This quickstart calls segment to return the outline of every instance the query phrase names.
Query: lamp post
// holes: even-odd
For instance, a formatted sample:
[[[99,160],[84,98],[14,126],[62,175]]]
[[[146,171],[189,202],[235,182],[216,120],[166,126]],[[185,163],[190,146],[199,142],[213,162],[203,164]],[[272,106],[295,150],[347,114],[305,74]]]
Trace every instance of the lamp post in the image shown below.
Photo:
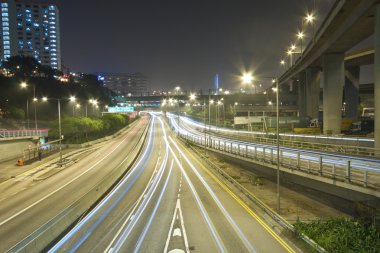
[[[276,84],[276,129],[276,136],[277,156],[277,211],[280,215],[281,212],[280,207],[280,157],[279,138],[279,86],[278,79],[276,78],[272,80],[273,81],[271,82]]]
[[[178,102],[177,107],[177,126],[178,124],[177,134],[179,137],[180,120],[179,111],[179,95],[180,87],[179,86],[175,87],[175,88],[177,96],[177,104]]]
[[[207,136],[206,131],[206,99],[204,95],[203,111],[204,115],[204,146],[205,156],[206,154],[206,140]]]
[[[300,41],[300,49],[301,57],[303,57],[303,43],[302,45],[303,39],[305,35],[302,31],[300,31],[297,33],[297,37]]]
[[[59,98],[50,98],[44,97],[43,96],[42,101],[55,100],[57,100],[58,111],[58,115],[59,133],[59,154],[60,158],[59,163],[61,167],[62,165],[62,140],[63,138],[61,124],[61,107],[60,103],[61,99]],[[75,97],[73,96],[71,96],[69,100],[72,102],[75,101]]]
[[[26,104],[27,116],[26,114],[27,118],[27,126],[28,130],[30,128],[29,123],[29,102],[27,97]],[[20,85],[22,89],[26,89],[28,85],[27,84],[26,82],[22,82]]]
[[[215,103],[213,102],[215,101],[211,99],[210,101],[209,99],[209,107],[208,105],[209,109],[209,131],[211,131],[211,104]]]
[[[76,98],[74,96],[70,96],[69,100],[71,100],[69,101],[73,103],[72,109],[73,107],[73,116],[74,118],[75,110],[75,106],[76,106],[74,102],[75,102]]]
[[[315,17],[313,13],[307,13],[306,18],[305,16],[305,20],[307,24],[311,24],[312,25],[313,33],[313,43],[315,43],[315,21],[314,23]],[[315,9],[315,6],[314,7]]]
[[[275,84],[276,86],[275,90],[276,94],[276,122],[277,120],[276,129],[276,139],[277,159],[277,210],[280,215],[280,157],[279,136],[279,87],[278,78],[266,77],[263,78],[271,78],[272,80],[272,84]],[[252,74],[248,73],[244,73],[241,78],[243,82],[243,83],[247,83],[252,82],[253,78]],[[295,45],[292,45],[289,51],[290,53],[290,57],[293,53],[293,50],[295,50]]]
[[[236,106],[238,106],[238,102],[234,102],[234,108],[233,106],[234,110],[234,115],[233,115],[235,119],[236,115]],[[233,128],[235,128],[235,122],[234,120]]]
[[[218,101],[217,101],[215,109],[216,109],[216,113],[215,118],[216,119],[215,122],[215,130],[217,130],[218,123],[219,117],[219,106],[221,102],[220,100]]]
[[[60,166],[62,166],[62,139],[61,122],[61,118],[60,103],[60,99],[57,99],[58,103],[58,109],[59,125],[59,145],[60,161]]]
[[[78,102],[75,106],[76,109],[74,110],[79,110],[81,106]],[[73,116],[74,116],[74,115],[73,114]]]
[[[245,72],[247,73],[243,73],[243,76],[242,74],[241,79],[242,83],[247,85],[251,84],[254,79],[254,78],[251,72]],[[255,94],[256,92],[256,86],[254,86],[255,90]]]

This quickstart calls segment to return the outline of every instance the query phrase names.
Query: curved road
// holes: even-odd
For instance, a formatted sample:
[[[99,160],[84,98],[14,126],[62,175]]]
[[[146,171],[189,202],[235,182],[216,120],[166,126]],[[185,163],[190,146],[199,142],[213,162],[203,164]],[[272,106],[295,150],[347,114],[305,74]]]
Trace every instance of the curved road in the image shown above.
[[[109,194],[104,200],[89,213],[52,248],[50,252],[187,252],[193,251],[200,252],[295,252],[295,250],[279,236],[252,210],[236,195],[228,188],[177,140],[161,118],[153,115],[151,128],[149,134],[148,143],[139,158],[125,177]]]
[[[26,237],[42,225],[58,214],[65,208],[69,206],[81,197],[113,171],[117,169],[127,168],[130,162],[133,158],[133,152],[137,143],[148,125],[149,117],[141,119],[135,124],[116,138],[106,142],[97,145],[91,148],[90,154],[83,158],[73,165],[61,168],[57,167],[46,168],[42,166],[26,172],[13,179],[3,182],[0,186],[0,252],[4,252]]]

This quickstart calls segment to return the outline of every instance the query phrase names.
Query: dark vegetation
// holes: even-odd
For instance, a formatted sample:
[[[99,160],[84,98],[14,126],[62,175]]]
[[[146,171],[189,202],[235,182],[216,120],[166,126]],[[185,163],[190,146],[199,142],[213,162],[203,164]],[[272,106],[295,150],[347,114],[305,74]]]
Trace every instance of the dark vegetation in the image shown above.
[[[20,120],[26,119],[26,104],[29,103],[29,119],[34,115],[34,107],[37,106],[38,120],[52,120],[57,118],[57,99],[61,99],[61,110],[62,116],[73,116],[73,104],[69,100],[70,96],[76,96],[76,103],[81,104],[81,115],[85,116],[84,108],[88,105],[88,112],[89,116],[94,116],[97,112],[87,103],[91,99],[96,99],[98,102],[99,111],[103,109],[105,105],[111,105],[113,93],[102,85],[97,79],[95,75],[84,74],[74,75],[65,75],[61,72],[40,64],[33,57],[15,56],[2,63],[2,72],[0,75],[0,118]],[[41,102],[44,96],[51,99],[46,102]],[[22,82],[27,84],[26,88],[21,87]],[[38,98],[37,103],[33,101],[34,97]],[[80,114],[75,115],[80,117]]]
[[[81,143],[103,137],[114,133],[126,126],[129,122],[128,116],[124,115],[114,114],[106,114],[99,118],[79,117],[71,117],[63,119],[61,123],[61,126],[64,131],[62,131],[64,137],[63,142],[68,143]],[[58,121],[56,121],[50,125],[49,138],[55,139],[59,139],[59,134]]]
[[[318,220],[309,223],[305,223],[298,220],[294,225],[297,234],[299,235],[303,233],[320,245],[328,252],[333,253],[376,253],[380,252],[380,233],[373,224],[367,224],[361,221],[343,218],[335,218],[324,221]]]

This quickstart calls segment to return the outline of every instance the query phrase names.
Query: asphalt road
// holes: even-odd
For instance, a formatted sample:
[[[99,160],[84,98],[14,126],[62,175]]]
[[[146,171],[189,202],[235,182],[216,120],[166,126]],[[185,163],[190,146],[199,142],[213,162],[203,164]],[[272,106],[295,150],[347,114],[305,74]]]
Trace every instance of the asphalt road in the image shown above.
[[[40,166],[24,173],[14,178],[0,184],[0,252],[4,252],[58,214],[62,210],[76,201],[113,171],[121,167],[127,167],[133,157],[129,154],[133,151],[149,122],[149,118],[147,117],[140,120],[132,127],[117,137],[109,141],[93,146],[86,157],[80,159],[74,164],[63,168]]]
[[[177,140],[174,134],[159,116],[153,116],[148,142],[139,158],[125,177],[105,199],[87,215],[52,248],[49,252],[196,252],[294,252],[294,250],[267,225],[237,196],[229,189]]]

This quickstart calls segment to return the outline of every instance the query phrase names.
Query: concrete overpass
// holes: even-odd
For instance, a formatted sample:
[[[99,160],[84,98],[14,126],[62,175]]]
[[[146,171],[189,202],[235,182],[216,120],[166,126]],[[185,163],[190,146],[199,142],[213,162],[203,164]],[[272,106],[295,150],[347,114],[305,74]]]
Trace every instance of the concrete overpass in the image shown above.
[[[280,85],[298,80],[299,101],[300,111],[300,116],[316,117],[318,113],[319,92],[321,72],[324,80],[323,95],[323,108],[324,118],[323,123],[324,133],[339,134],[341,130],[341,114],[344,85],[346,98],[350,114],[356,111],[358,100],[358,90],[360,66],[374,62],[375,84],[375,148],[380,149],[380,0],[337,0],[315,34],[315,38],[311,41],[297,61],[279,79]],[[362,52],[361,56],[346,54],[352,48],[373,34],[375,39],[373,54],[369,50]]]

